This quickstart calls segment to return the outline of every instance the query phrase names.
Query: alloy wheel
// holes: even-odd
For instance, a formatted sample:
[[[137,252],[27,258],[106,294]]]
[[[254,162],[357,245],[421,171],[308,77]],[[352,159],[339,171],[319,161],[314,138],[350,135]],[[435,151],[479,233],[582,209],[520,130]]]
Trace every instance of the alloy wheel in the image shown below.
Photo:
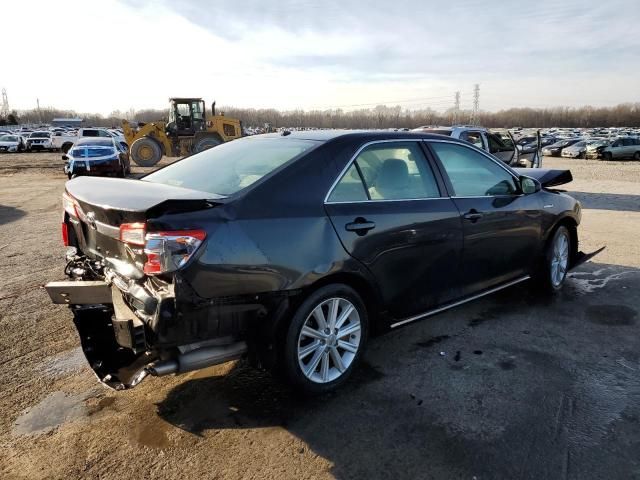
[[[551,278],[551,282],[554,287],[559,287],[563,282],[567,272],[569,255],[569,238],[565,232],[561,232],[556,238],[553,247],[550,272]]]
[[[299,366],[305,377],[316,383],[326,383],[334,381],[344,374],[356,357],[361,344],[362,328],[357,308],[348,300],[340,297],[335,297],[324,300],[314,308],[305,321],[298,337],[297,352]]]

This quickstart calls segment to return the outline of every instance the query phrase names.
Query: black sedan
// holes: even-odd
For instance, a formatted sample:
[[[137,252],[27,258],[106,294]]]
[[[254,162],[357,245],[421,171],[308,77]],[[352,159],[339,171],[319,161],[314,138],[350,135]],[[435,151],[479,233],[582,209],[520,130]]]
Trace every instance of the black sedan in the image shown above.
[[[66,154],[62,155],[62,158],[65,162],[64,170],[70,179],[77,176],[83,175],[106,176],[118,176],[123,177],[130,172],[130,163],[128,149],[123,146],[112,138],[92,137],[83,137],[76,141]]]
[[[571,146],[583,139],[577,138],[570,139],[566,139],[560,140],[550,145],[546,146],[542,149],[543,156],[554,156],[558,157],[561,156],[561,153],[564,148]]]
[[[52,300],[72,306],[85,355],[101,380],[116,389],[133,387],[148,374],[161,375],[191,371],[247,355],[256,365],[283,372],[291,383],[308,393],[328,392],[346,381],[361,358],[370,334],[396,328],[529,279],[552,292],[561,289],[568,271],[589,257],[578,251],[579,202],[550,187],[571,181],[570,172],[536,169],[515,170],[466,142],[427,133],[308,131],[247,137],[195,154],[138,180],[81,177],[67,182],[64,201],[63,239],[69,247],[66,272],[73,280],[46,285]]]

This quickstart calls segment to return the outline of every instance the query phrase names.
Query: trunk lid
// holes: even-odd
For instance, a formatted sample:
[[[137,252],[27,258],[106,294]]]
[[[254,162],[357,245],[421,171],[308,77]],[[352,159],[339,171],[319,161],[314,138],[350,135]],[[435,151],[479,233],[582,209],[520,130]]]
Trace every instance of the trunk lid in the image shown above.
[[[126,264],[135,266],[138,271],[142,269],[143,256],[142,247],[132,248],[119,240],[120,226],[125,223],[144,223],[161,215],[207,209],[223,203],[224,197],[209,193],[156,183],[138,180],[97,177],[79,177],[66,183],[66,193],[76,203],[77,220],[72,218],[69,223],[75,236],[74,240],[80,250],[89,257],[105,259],[119,270],[127,270]],[[140,273],[131,271],[128,277],[138,277]]]

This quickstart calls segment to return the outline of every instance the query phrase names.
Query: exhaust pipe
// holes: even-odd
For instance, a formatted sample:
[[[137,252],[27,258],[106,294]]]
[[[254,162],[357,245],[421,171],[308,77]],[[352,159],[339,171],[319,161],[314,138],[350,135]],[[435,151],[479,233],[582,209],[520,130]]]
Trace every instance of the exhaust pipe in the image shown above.
[[[247,350],[247,346],[245,342],[238,342],[229,345],[205,347],[180,354],[176,359],[153,362],[146,369],[151,375],[158,376],[162,376],[174,373],[182,373],[205,368],[223,363],[240,358]]]

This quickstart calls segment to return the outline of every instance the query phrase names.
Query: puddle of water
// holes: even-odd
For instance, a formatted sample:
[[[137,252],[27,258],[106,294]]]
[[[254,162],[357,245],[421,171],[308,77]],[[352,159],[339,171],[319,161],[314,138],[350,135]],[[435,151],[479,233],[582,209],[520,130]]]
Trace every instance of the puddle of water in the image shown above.
[[[29,435],[46,433],[56,428],[64,423],[87,416],[87,409],[84,402],[86,395],[75,395],[62,392],[54,392],[47,396],[38,404],[25,411],[16,421],[13,428],[14,435]]]
[[[607,274],[606,269],[601,269],[591,272],[574,272],[568,275],[573,285],[578,292],[584,294],[591,293],[596,290],[606,287],[610,282],[619,280],[628,275],[638,273],[634,270],[629,270]],[[605,274],[604,277],[600,275]]]
[[[86,363],[85,356],[80,346],[71,350],[63,352],[57,355],[49,357],[42,363],[41,368],[44,374],[54,377],[60,377],[79,371]]]

